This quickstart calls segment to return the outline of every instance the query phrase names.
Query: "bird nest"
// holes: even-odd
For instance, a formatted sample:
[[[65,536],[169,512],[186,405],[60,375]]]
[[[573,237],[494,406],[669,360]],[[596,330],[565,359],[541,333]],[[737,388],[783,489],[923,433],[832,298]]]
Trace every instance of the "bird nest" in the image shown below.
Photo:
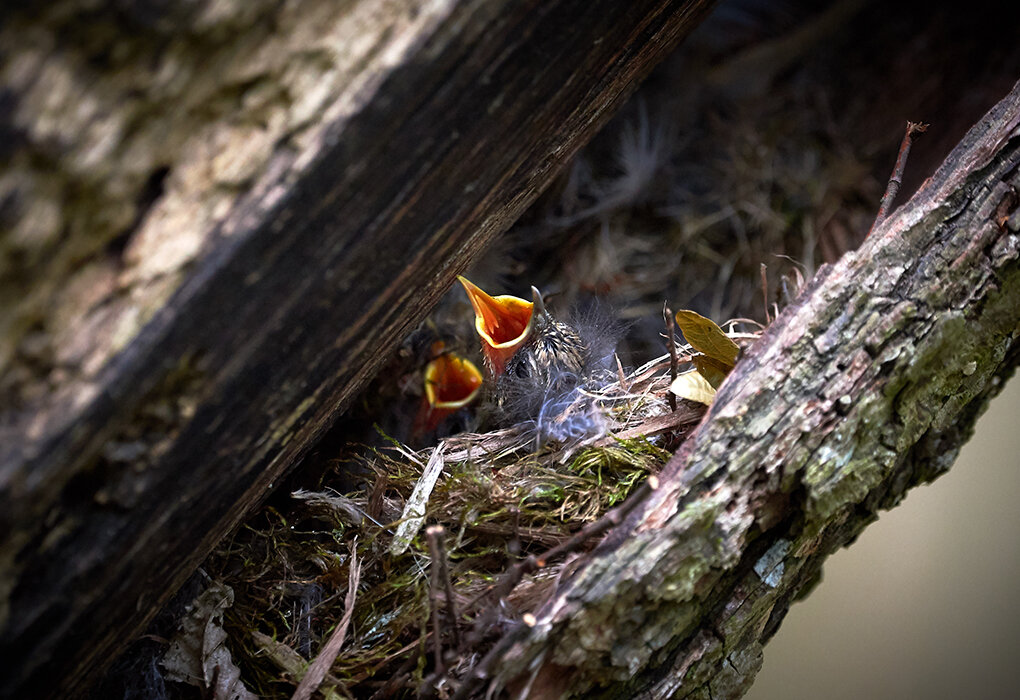
[[[629,506],[700,419],[706,406],[681,399],[674,410],[667,399],[675,370],[700,355],[688,346],[678,345],[676,358],[665,355],[627,374],[621,369],[595,388],[577,388],[551,422],[584,416],[590,432],[563,442],[545,440],[537,420],[492,432],[455,435],[417,452],[392,439],[387,446],[359,450],[316,489],[293,491],[291,508],[271,507],[243,528],[206,563],[207,575],[232,587],[233,604],[223,612],[223,624],[245,685],[261,697],[290,697],[301,678],[313,673],[306,660],[329,653],[316,689],[326,697],[396,696],[440,691],[480,662],[479,654],[543,602],[613,520],[612,513]],[[340,474],[359,474],[355,488],[339,486]],[[344,637],[342,653],[330,652],[327,637]],[[730,336],[745,344],[756,335],[731,332]]]

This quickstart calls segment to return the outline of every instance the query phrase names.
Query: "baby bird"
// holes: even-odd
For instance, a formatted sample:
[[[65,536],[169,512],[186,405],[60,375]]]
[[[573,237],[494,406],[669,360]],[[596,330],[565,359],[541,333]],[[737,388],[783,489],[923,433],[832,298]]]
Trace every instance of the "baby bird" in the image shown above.
[[[495,384],[495,403],[500,416],[509,422],[536,418],[551,397],[561,397],[579,385],[590,360],[589,348],[574,328],[553,318],[546,309],[540,292],[532,286],[532,302],[509,295],[493,297],[463,277],[459,277],[475,312],[475,326],[481,340],[485,364]]]
[[[507,362],[502,378],[506,381],[535,381],[545,386],[552,386],[558,383],[579,378],[588,361],[588,350],[576,331],[568,324],[555,320],[545,308],[540,292],[532,286],[533,306],[530,337]]]

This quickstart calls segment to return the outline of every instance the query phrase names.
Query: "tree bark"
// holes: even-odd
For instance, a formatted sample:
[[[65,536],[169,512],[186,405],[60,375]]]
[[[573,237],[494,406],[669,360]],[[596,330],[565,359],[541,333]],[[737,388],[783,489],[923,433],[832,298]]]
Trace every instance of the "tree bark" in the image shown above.
[[[534,627],[519,625],[505,642],[486,682],[490,688],[530,689],[529,697],[732,698],[743,696],[761,665],[762,646],[776,630],[792,602],[818,579],[824,558],[853,540],[880,510],[896,505],[910,487],[936,478],[950,467],[981,412],[1016,368],[1020,352],[1020,83],[971,130],[919,193],[872,233],[859,250],[824,268],[737,365],[700,426],[664,468],[661,487],[613,533],[539,611]]]
[[[0,653],[5,670],[0,697],[57,696],[78,692],[144,625],[216,543],[257,504],[342,411],[399,341],[492,237],[509,225],[650,69],[694,26],[711,4],[705,0],[495,2],[435,0],[359,2],[119,3],[113,8],[69,0],[9,13],[2,19],[4,104],[11,106],[2,178],[4,227],[0,367],[5,398],[0,425]]]

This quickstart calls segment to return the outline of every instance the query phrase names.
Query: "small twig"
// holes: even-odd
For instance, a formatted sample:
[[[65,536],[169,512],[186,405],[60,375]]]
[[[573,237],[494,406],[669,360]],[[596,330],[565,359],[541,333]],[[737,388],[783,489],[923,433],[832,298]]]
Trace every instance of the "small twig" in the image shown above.
[[[595,442],[593,446],[598,447],[612,446],[621,440],[627,440],[642,437],[649,437],[687,425],[692,425],[699,422],[707,407],[699,405],[694,407],[689,406],[679,413],[665,414],[651,418],[636,426],[605,437]]]
[[[670,359],[670,370],[671,384],[677,379],[678,373],[678,360],[675,343],[675,323],[672,310],[664,303],[663,312],[666,328],[667,342]],[[676,397],[672,391],[667,392],[670,409],[674,412],[677,410],[677,404]]]
[[[440,540],[443,532],[442,526],[434,525],[426,528],[426,535],[432,558],[431,578],[429,592],[429,598],[432,616],[434,661],[435,674],[445,674],[445,665],[443,660],[442,641],[438,595],[441,576],[440,566],[441,548]]]
[[[366,515],[374,522],[378,522],[383,506],[383,500],[388,482],[387,478],[381,474],[376,476],[368,501],[366,509]]]
[[[432,567],[429,597],[432,612],[434,664],[434,671],[424,679],[418,690],[419,697],[426,698],[435,697],[438,683],[445,677],[447,671],[442,648],[442,634],[437,590],[443,584],[446,599],[445,616],[447,625],[451,630],[455,648],[460,652],[461,646],[458,619],[443,537],[445,530],[441,525],[433,525],[426,528],[426,537],[432,559]]]
[[[512,538],[507,543],[507,550],[510,555],[514,557],[518,557],[522,549],[521,544],[520,511],[516,506],[510,506],[510,512],[512,516],[511,521]]]
[[[804,276],[798,267],[792,267],[792,273],[784,274],[780,278],[780,288],[777,295],[779,301],[784,308],[792,303],[804,288],[805,284]],[[793,278],[791,282],[791,274]]]
[[[469,697],[471,693],[479,683],[489,677],[492,667],[498,660],[502,659],[511,646],[521,638],[535,623],[533,617],[527,618],[510,629],[484,657],[473,667],[469,671],[450,700],[464,700]]]
[[[784,307],[790,304],[793,298],[793,294],[791,292],[788,278],[785,274],[781,276],[780,275],[778,295],[784,306]]]
[[[417,665],[418,659],[415,655],[410,655],[398,669],[393,674],[388,681],[384,682],[380,688],[371,696],[369,700],[384,700],[393,697],[401,689],[410,685],[410,681],[411,673]],[[389,658],[393,658],[402,653],[417,645],[418,641],[408,645],[394,654],[391,654]],[[373,676],[378,670],[381,666],[373,669]]]
[[[553,527],[515,527],[513,521],[508,525],[490,521],[475,522],[465,527],[465,532],[480,533],[480,534],[501,536],[507,539],[507,553],[512,557],[516,558],[520,554],[523,542],[549,547],[553,546],[563,539],[562,531]]]
[[[459,621],[449,568],[449,559],[445,549],[445,543],[444,538],[445,530],[440,524],[427,529],[426,534],[429,539],[430,550],[439,567],[439,574],[443,585],[446,598],[445,616],[447,624],[451,629],[454,645],[459,650],[461,645],[460,634],[458,622]]]
[[[307,671],[294,692],[291,700],[308,700],[319,687],[339,654],[352,619],[360,576],[361,565],[356,552],[357,538],[351,542],[348,589],[345,599],[345,610],[342,619],[318,655],[309,666]]]
[[[770,324],[772,319],[771,319],[769,311],[768,286],[767,279],[767,267],[765,263],[760,263],[760,273],[763,299],[765,308],[766,326]]]
[[[619,384],[624,392],[629,392],[629,386],[626,378],[626,374],[624,370],[618,354],[613,353],[616,361]]]
[[[739,337],[744,338],[754,339],[758,337],[758,334],[736,333],[731,329],[734,324],[745,324],[752,325],[764,330],[766,326],[760,322],[753,319],[739,317],[726,320],[725,325],[730,326],[731,330],[727,333],[733,338]]]
[[[892,204],[898,193],[906,163],[914,135],[925,132],[929,125],[922,123],[916,123],[908,121],[906,131],[902,141],[894,168],[890,178],[877,215],[868,235],[886,219]]]

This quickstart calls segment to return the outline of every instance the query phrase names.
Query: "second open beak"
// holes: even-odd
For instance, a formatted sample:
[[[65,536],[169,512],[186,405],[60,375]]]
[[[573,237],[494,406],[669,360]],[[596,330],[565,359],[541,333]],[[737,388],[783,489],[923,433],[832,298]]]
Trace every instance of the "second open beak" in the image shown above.
[[[482,375],[474,364],[457,354],[448,352],[441,355],[427,365],[424,375],[426,399],[433,410],[452,412],[470,404],[477,396],[482,384]]]
[[[414,422],[412,436],[418,437],[427,432],[434,431],[446,417],[469,405],[478,397],[483,381],[482,374],[472,362],[452,352],[443,352],[429,362],[424,371],[424,382],[425,396]],[[440,351],[443,343],[438,343]]]

